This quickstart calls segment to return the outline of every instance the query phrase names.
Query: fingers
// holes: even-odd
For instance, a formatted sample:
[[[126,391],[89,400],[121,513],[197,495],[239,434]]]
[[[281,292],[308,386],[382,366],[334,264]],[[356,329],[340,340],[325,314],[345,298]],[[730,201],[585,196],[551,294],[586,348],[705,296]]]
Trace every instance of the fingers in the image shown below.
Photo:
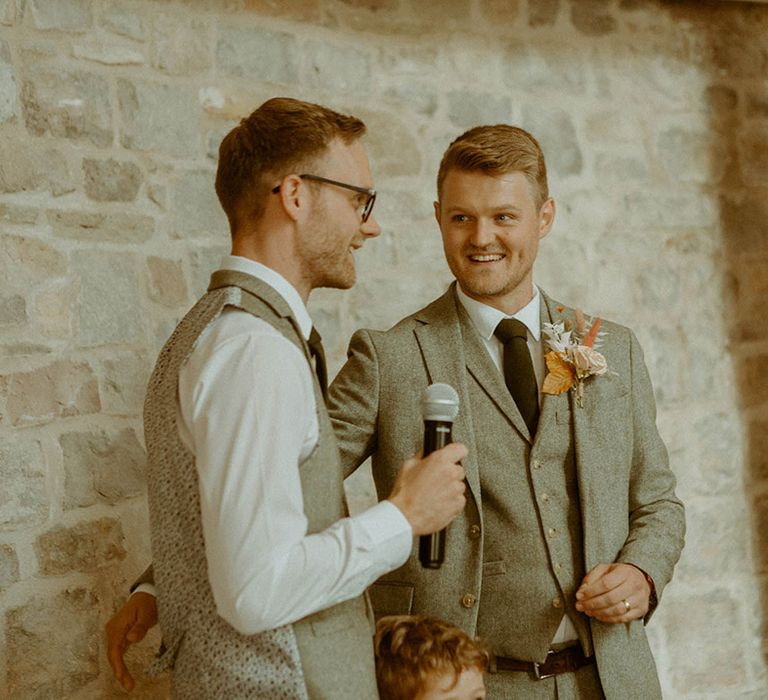
[[[611,623],[623,623],[644,617],[648,610],[649,590],[643,575],[633,566],[621,563],[608,565],[600,564],[588,573],[576,594],[576,609],[600,621]]]
[[[125,638],[125,626],[120,624],[120,620],[115,619],[121,614],[119,613],[108,622],[106,627],[107,639],[107,656],[114,675],[120,684],[129,692],[133,690],[135,683],[124,662],[124,655],[126,647]]]

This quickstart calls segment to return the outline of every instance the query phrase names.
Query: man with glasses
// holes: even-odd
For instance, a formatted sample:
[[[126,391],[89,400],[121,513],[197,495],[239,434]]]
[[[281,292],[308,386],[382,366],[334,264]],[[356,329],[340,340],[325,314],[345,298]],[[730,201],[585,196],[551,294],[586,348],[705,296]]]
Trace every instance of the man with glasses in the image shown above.
[[[182,698],[327,698],[357,700],[377,697],[372,648],[372,626],[363,592],[376,578],[402,564],[410,553],[413,536],[440,530],[464,508],[463,445],[452,444],[424,460],[407,459],[388,499],[353,518],[347,516],[338,451],[324,401],[327,380],[322,346],[305,306],[311,290],[320,287],[350,288],[355,282],[354,251],[380,232],[371,212],[375,198],[368,161],[360,140],[365,128],[359,120],[298,100],[280,98],[267,101],[227,135],[221,144],[215,188],[232,230],[232,253],[212,276],[208,291],[179,324],[161,352],[148,387],[144,414],[154,578],[165,650],[153,670],[173,669],[173,695]]]

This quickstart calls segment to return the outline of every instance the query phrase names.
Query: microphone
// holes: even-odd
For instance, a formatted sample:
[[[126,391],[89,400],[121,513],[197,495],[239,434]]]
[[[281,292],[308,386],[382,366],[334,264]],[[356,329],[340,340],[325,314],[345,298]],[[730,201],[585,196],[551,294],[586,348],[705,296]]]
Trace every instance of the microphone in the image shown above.
[[[452,425],[458,414],[459,408],[459,397],[456,391],[452,386],[442,383],[435,383],[428,386],[424,391],[421,402],[422,417],[424,422],[424,436],[423,457],[427,457],[431,453],[442,448],[452,441],[451,433]],[[419,547],[419,560],[423,568],[432,569],[439,569],[444,561],[445,551],[446,528],[436,533],[420,536]]]

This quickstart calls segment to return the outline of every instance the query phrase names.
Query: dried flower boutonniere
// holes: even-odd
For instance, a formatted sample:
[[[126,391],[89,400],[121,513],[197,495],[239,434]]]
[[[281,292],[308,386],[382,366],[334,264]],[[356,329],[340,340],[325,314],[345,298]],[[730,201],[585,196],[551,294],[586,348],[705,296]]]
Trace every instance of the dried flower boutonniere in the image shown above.
[[[575,394],[577,405],[583,408],[584,383],[589,377],[604,375],[608,370],[606,359],[596,348],[600,346],[602,333],[600,333],[601,319],[595,319],[588,324],[581,310],[576,310],[576,328],[572,327],[570,320],[543,324],[543,331],[547,338],[547,343],[550,349],[545,356],[548,373],[544,380],[542,391],[549,394],[561,394],[573,388]]]

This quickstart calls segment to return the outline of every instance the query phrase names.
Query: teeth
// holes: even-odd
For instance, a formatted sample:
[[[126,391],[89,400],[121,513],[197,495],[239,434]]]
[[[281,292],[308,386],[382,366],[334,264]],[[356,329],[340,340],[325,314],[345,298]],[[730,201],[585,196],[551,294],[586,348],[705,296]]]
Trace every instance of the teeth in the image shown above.
[[[497,261],[503,259],[503,255],[496,254],[492,255],[473,255],[469,258],[474,261],[483,262]]]

